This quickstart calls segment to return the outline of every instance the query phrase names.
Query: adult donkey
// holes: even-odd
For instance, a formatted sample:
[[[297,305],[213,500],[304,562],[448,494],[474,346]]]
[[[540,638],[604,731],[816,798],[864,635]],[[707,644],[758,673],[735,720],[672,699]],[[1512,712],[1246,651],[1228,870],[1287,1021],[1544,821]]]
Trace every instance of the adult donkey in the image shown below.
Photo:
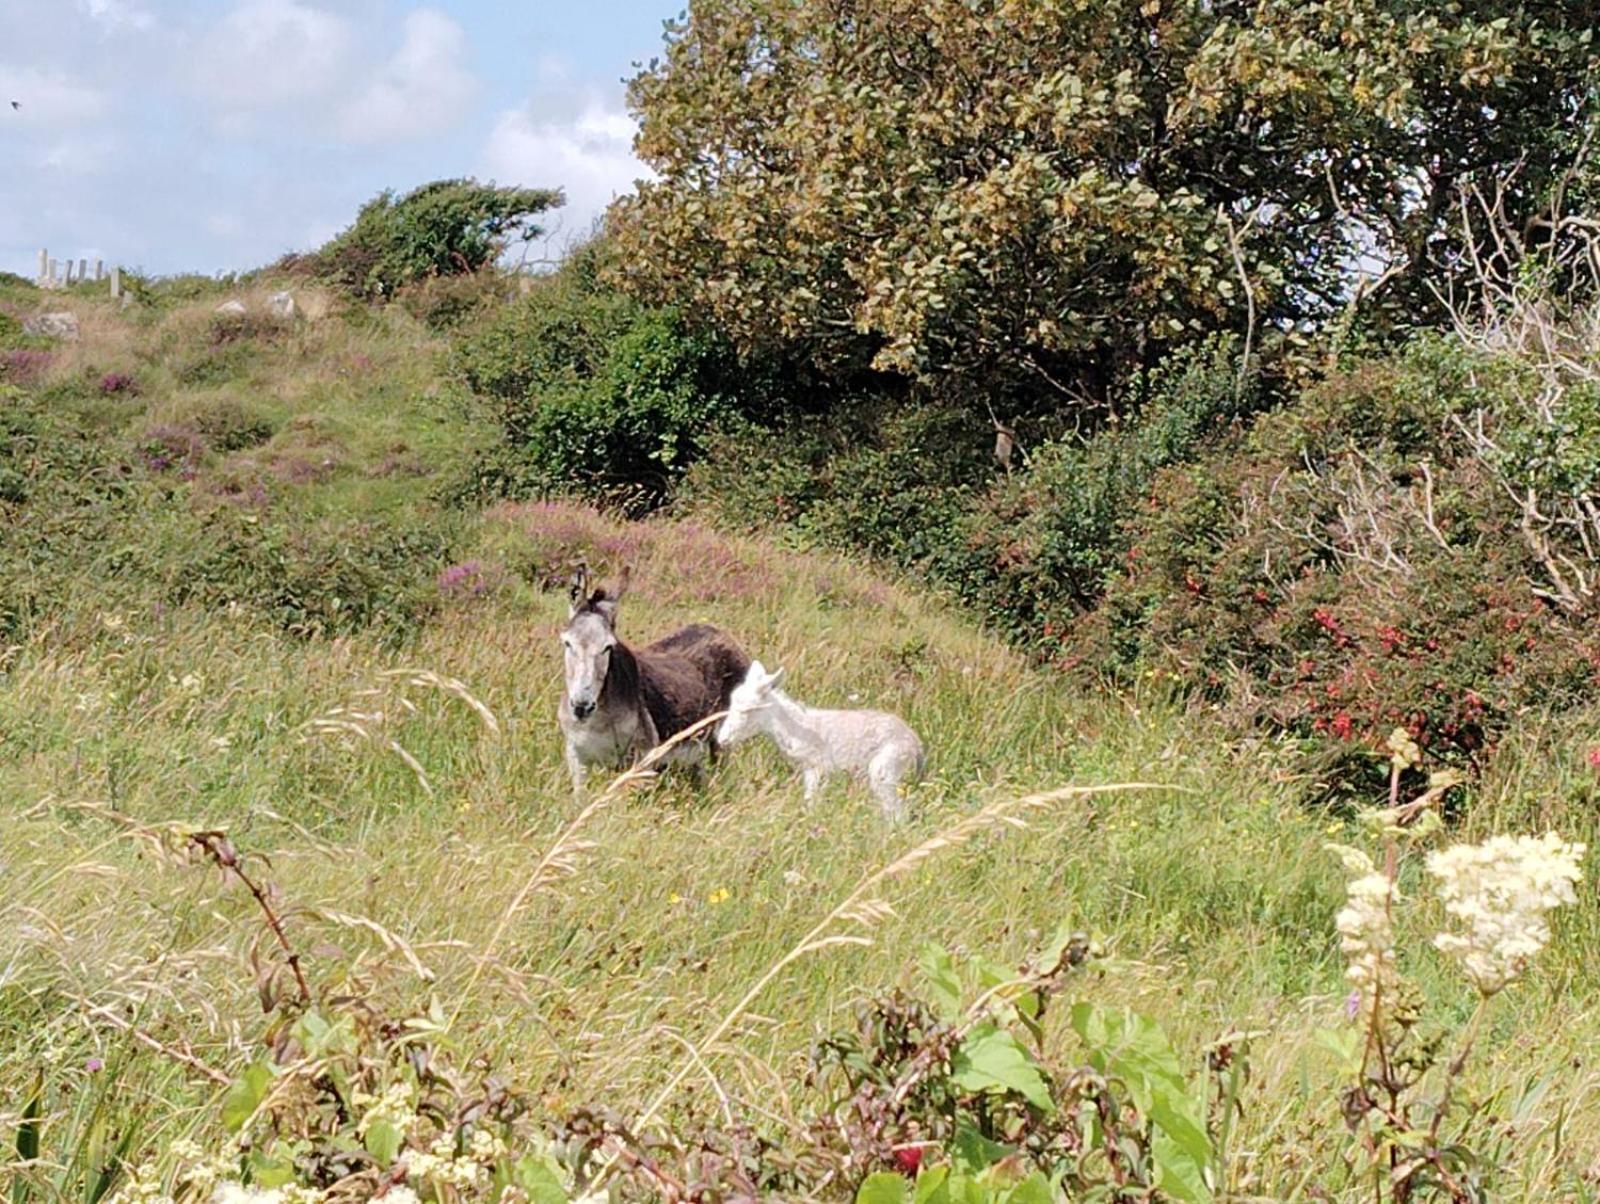
[[[727,708],[729,697],[749,668],[750,660],[726,634],[709,624],[695,623],[645,647],[632,649],[617,636],[617,612],[630,575],[626,567],[613,593],[598,587],[591,592],[587,566],[580,564],[572,579],[570,619],[561,634],[565,661],[565,687],[558,714],[575,793],[582,793],[589,766],[626,769],[653,748],[698,721]],[[667,759],[695,765],[716,753],[715,731],[710,728],[677,747]]]

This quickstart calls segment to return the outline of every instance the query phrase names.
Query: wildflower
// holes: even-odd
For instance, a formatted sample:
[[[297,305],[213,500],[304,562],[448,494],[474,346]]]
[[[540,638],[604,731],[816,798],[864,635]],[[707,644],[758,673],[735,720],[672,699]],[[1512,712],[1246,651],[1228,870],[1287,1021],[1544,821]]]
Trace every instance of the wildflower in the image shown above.
[[[896,1167],[903,1174],[910,1176],[916,1176],[922,1160],[923,1150],[921,1146],[905,1146],[894,1149],[893,1156]]]
[[[382,1123],[391,1125],[402,1133],[406,1132],[416,1119],[414,1110],[415,1088],[405,1081],[389,1085],[379,1098],[359,1091],[354,1094],[353,1101],[357,1107],[366,1109],[357,1123],[357,1134],[364,1137],[371,1126]]]
[[[1592,746],[1587,753],[1587,759],[1590,766],[1595,769],[1600,770],[1600,746]]]
[[[490,1170],[470,1155],[458,1158],[455,1152],[455,1143],[452,1136],[445,1135],[435,1140],[428,1151],[410,1151],[406,1157],[407,1177],[414,1181],[430,1180],[439,1185],[454,1187],[463,1191],[470,1191],[487,1183],[490,1177]]]
[[[91,1073],[96,1073],[100,1071],[104,1068],[104,1063],[102,1059],[98,1057],[90,1057],[85,1064],[85,1069]]]
[[[480,1128],[474,1131],[468,1143],[467,1155],[482,1165],[490,1167],[507,1153],[507,1147],[502,1139],[488,1130]]]
[[[1386,874],[1378,871],[1365,853],[1345,846],[1329,846],[1339,854],[1352,878],[1347,887],[1347,904],[1336,916],[1336,927],[1341,937],[1341,948],[1348,961],[1346,976],[1360,994],[1359,1007],[1370,1014],[1381,996],[1392,993],[1397,983],[1390,909],[1399,892]]]
[[[413,1189],[405,1185],[397,1185],[389,1188],[382,1198],[390,1204],[418,1204],[418,1196]]]
[[[1517,979],[1551,936],[1544,913],[1561,904],[1575,902],[1574,883],[1580,880],[1584,844],[1564,842],[1552,832],[1540,837],[1498,836],[1480,845],[1459,845],[1428,855],[1426,868],[1438,881],[1437,891],[1448,913],[1464,923],[1466,933],[1440,933],[1434,945],[1460,959],[1465,974],[1484,995],[1492,995]]]
[[[171,1144],[168,1151],[177,1161],[179,1167],[177,1176],[178,1180],[198,1194],[204,1194],[226,1177],[233,1168],[227,1155],[208,1155],[199,1144],[189,1139],[179,1139]]]
[[[676,905],[682,902],[682,896],[677,892],[671,892],[668,896],[668,901],[670,905]]]
[[[107,1198],[107,1204],[173,1204],[171,1196],[163,1189],[153,1164],[147,1162],[140,1165],[131,1172],[126,1182]]]
[[[248,1185],[232,1180],[226,1180],[218,1184],[211,1198],[211,1204],[322,1204],[324,1193],[318,1189],[289,1185],[271,1188]]]
[[[725,888],[719,887],[708,894],[708,903],[715,905],[724,902],[730,897],[730,892]]]
[[[1387,746],[1391,754],[1392,765],[1397,769],[1404,769],[1417,766],[1422,760],[1421,748],[1404,727],[1396,727],[1388,737]]]

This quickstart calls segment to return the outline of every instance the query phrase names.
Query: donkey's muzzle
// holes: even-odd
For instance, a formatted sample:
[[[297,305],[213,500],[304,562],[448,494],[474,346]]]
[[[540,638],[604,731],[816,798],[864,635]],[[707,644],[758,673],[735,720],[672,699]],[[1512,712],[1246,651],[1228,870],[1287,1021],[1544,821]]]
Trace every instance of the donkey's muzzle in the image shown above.
[[[578,702],[574,701],[571,705],[572,712],[575,718],[580,721],[586,719],[595,712],[596,706],[595,702]]]

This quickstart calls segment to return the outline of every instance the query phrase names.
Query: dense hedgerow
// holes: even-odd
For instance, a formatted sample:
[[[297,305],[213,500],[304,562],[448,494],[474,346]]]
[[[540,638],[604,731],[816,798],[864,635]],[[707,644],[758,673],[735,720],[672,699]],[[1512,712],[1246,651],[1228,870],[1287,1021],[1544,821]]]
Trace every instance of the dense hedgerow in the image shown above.
[[[834,405],[832,412],[773,429],[749,429],[725,436],[689,477],[687,499],[744,530],[788,522],[816,543],[869,554],[923,574],[978,610],[991,625],[1029,645],[1037,645],[1045,624],[1063,627],[1093,607],[1131,538],[1122,525],[1161,467],[1185,460],[1259,403],[1262,387],[1254,372],[1241,375],[1237,341],[1223,337],[1176,355],[1150,375],[1145,405],[1131,419],[1107,425],[1090,437],[1070,436],[1043,443],[1011,472],[1003,472],[993,459],[994,434],[988,415],[933,402],[911,403],[890,395]]]
[[[1396,726],[1404,727],[1435,762],[1478,765],[1511,723],[1592,700],[1599,685],[1600,649],[1582,612],[1555,603],[1503,471],[1477,454],[1461,433],[1481,420],[1504,446],[1532,437],[1519,365],[1487,361],[1446,340],[1429,338],[1403,355],[1343,372],[1213,453],[1164,471],[1122,526],[1127,550],[1098,609],[1078,628],[1059,631],[1055,654],[1122,680],[1151,675],[1224,705],[1240,721],[1307,737],[1325,749],[1331,781],[1383,770],[1373,753]],[[1518,458],[1515,472],[1542,477],[1546,462]]]

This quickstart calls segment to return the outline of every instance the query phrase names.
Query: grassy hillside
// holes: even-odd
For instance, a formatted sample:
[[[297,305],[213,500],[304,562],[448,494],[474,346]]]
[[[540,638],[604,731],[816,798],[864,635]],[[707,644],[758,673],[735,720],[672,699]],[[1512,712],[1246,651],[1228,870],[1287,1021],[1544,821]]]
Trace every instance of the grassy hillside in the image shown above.
[[[880,989],[921,987],[916,964],[925,940],[1016,966],[1062,924],[1094,935],[1108,956],[1068,986],[1069,998],[1131,1007],[1159,1022],[1196,1080],[1219,1039],[1249,1050],[1252,1068],[1214,1189],[1226,1199],[1364,1198],[1358,1143],[1339,1120],[1347,1068],[1323,1031],[1350,1033],[1335,917],[1346,883],[1326,841],[1372,845],[1349,816],[1307,810],[1302,765],[1289,743],[1224,743],[1201,710],[1179,711],[1154,684],[1115,697],[1070,690],[932,599],[845,561],[664,519],[628,525],[561,502],[455,509],[442,502],[491,422],[444,370],[444,342],[396,307],[369,312],[303,292],[300,320],[226,322],[212,312],[221,294],[181,301],[158,293],[126,312],[78,297],[82,340],[45,348],[3,400],[15,482],[5,504],[8,632],[0,649],[0,867],[0,1123],[17,1200],[85,1199],[104,1166],[172,1166],[178,1137],[221,1150],[226,1088],[283,1027],[262,1009],[293,991],[250,891],[197,854],[194,831],[223,828],[273,905],[319,1001],[355,996],[381,1017],[425,1017],[466,1078],[486,1068],[529,1098],[536,1123],[554,1132],[588,1106],[632,1117],[682,1068],[691,1071],[662,1113],[679,1131],[747,1125],[789,1149],[830,1101],[804,1068],[817,1037],[856,1026],[855,1006]],[[722,624],[811,703],[892,707],[924,734],[932,763],[906,826],[887,828],[864,793],[838,785],[807,809],[796,776],[764,745],[729,754],[702,793],[670,778],[619,794],[584,819],[549,875],[543,863],[575,816],[554,719],[568,565],[635,565],[622,631],[644,641],[697,618]],[[1591,1056],[1600,918],[1587,888],[1525,980],[1492,1001],[1459,1097],[1486,1118],[1489,1199],[1589,1198],[1600,1142]],[[1549,827],[1593,844],[1595,784],[1582,724],[1525,728],[1476,790],[1464,838]],[[859,937],[799,957],[741,1009],[740,1000],[866,876],[989,805],[1055,787],[1133,782],[1162,788],[1064,799],[935,853],[883,887],[891,911],[829,930]],[[1471,1010],[1467,990],[1429,941],[1442,915],[1413,865],[1401,885],[1422,906],[1398,918],[1401,961],[1422,986],[1429,1019],[1453,1031]],[[1061,1076],[1084,1060],[1063,1008],[1048,1013],[1040,1058]],[[847,1197],[870,1164],[795,1194]],[[694,1050],[733,1011],[739,1016],[702,1054]],[[20,288],[4,298],[19,313],[39,303]]]

